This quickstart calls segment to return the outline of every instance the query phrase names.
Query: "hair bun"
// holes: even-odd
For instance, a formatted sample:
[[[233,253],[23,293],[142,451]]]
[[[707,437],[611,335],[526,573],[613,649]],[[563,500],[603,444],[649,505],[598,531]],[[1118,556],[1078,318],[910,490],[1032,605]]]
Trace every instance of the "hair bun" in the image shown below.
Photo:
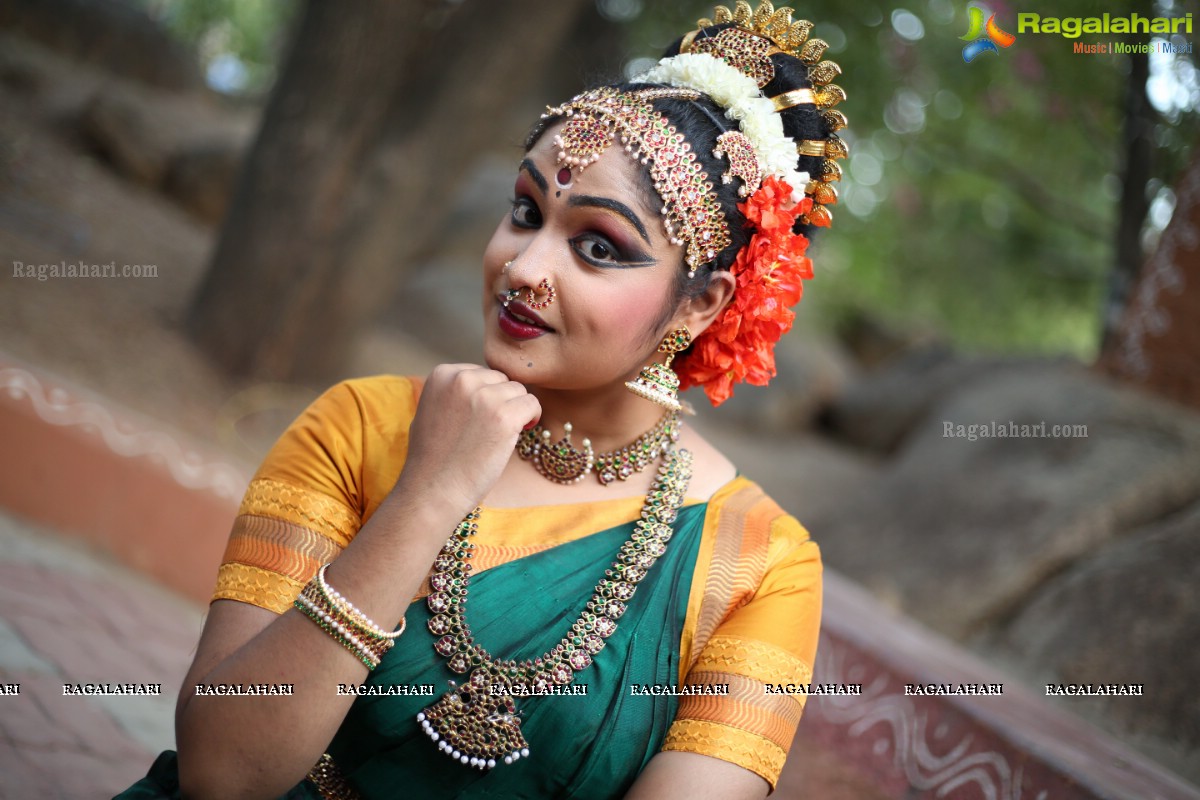
[[[843,73],[838,63],[822,59],[829,46],[825,40],[810,37],[815,24],[807,20],[793,20],[793,8],[775,8],[769,0],[763,0],[755,10],[744,0],[738,0],[733,10],[719,4],[711,17],[698,20],[698,28],[684,36],[667,54],[702,52],[721,59],[756,80],[764,96],[772,100],[783,122],[785,132],[796,144],[798,169],[811,177],[803,192],[813,200],[813,208],[799,219],[799,224],[826,227],[833,218],[828,206],[837,202],[837,191],[831,184],[841,179],[842,172],[837,161],[848,156],[847,142],[835,134],[847,125],[846,116],[833,108],[847,98],[844,89],[832,82]]]

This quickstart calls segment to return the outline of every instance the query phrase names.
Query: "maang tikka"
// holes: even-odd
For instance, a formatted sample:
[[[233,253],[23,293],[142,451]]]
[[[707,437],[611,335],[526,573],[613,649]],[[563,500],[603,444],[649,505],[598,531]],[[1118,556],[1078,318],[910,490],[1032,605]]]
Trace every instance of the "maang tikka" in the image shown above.
[[[682,408],[678,398],[680,379],[669,366],[676,354],[686,349],[692,343],[692,336],[687,326],[681,326],[667,334],[658,347],[657,352],[668,354],[664,363],[651,362],[642,368],[637,380],[625,382],[628,389],[641,397],[673,411],[678,411]]]

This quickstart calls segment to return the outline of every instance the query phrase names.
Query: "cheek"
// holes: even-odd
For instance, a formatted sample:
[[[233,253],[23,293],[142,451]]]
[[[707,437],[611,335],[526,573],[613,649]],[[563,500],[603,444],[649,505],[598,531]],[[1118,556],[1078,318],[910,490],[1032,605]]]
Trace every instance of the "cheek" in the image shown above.
[[[588,326],[611,347],[611,356],[622,359],[646,349],[655,333],[651,328],[661,320],[668,294],[661,285],[654,283],[649,285],[641,284],[621,288],[590,292],[588,298],[590,308]]]
[[[509,229],[509,221],[506,214],[501,220],[491,237],[483,253],[483,271],[485,279],[485,283],[489,285],[497,279],[505,264],[515,251],[515,247],[511,240],[511,233]]]

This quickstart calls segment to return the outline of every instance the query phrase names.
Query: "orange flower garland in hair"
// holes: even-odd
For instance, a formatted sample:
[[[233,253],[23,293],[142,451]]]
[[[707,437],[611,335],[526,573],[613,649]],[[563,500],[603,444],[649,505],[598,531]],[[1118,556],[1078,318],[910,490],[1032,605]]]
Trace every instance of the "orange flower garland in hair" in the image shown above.
[[[802,280],[813,278],[812,261],[805,255],[809,242],[807,237],[792,232],[796,218],[810,210],[813,200],[807,197],[792,206],[792,187],[778,177],[769,176],[752,196],[738,207],[754,231],[748,243],[739,252],[731,270],[737,281],[733,298],[716,321],[697,338],[688,353],[674,365],[683,389],[701,385],[713,406],[719,405],[732,395],[734,384],[743,381],[764,387],[775,374],[774,345],[792,326],[796,314],[789,308],[799,302],[803,293]]]

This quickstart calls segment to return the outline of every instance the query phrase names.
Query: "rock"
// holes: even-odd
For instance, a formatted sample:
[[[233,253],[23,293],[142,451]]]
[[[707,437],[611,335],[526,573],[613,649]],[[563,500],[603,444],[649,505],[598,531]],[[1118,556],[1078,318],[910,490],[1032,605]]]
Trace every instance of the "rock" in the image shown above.
[[[0,0],[0,28],[41,43],[68,56],[74,60],[99,66],[113,75],[174,91],[201,90],[203,83],[195,56],[136,4],[114,0]]]
[[[740,473],[757,482],[772,498],[806,525],[818,542],[823,542],[825,531],[820,527],[821,521],[831,518],[840,509],[857,503],[864,486],[868,485],[881,468],[874,459],[810,433],[766,432],[746,431],[737,426],[727,424],[721,417],[722,408],[714,414],[692,420],[700,433],[734,463]]]
[[[220,223],[228,206],[245,152],[242,141],[220,139],[196,143],[186,147],[171,157],[163,189],[185,208],[205,222],[214,225]]]
[[[160,185],[166,173],[171,145],[162,135],[150,108],[130,93],[113,89],[99,91],[85,107],[80,119],[80,130],[85,139],[122,174],[146,186],[155,187]]]
[[[779,343],[775,351],[777,375],[766,388],[741,384],[736,386],[732,397],[724,403],[716,413],[723,421],[736,423],[745,429],[768,432],[795,431],[805,429],[840,396],[856,371],[853,361],[837,342],[806,331],[793,330]],[[701,414],[711,408],[701,389],[697,389],[686,395]]]
[[[927,348],[940,343],[941,339],[934,331],[909,328],[902,329],[887,324],[878,318],[859,312],[852,315],[839,326],[839,337],[848,351],[860,365],[868,369],[881,366],[914,350]]]
[[[44,88],[47,80],[44,69],[35,56],[30,55],[31,48],[21,39],[3,34],[0,38],[0,84],[21,94],[36,94]]]
[[[109,82],[94,89],[78,114],[78,128],[83,139],[122,175],[142,185],[162,190],[206,223],[219,223],[228,204],[255,122],[253,116],[208,103],[129,84]]]
[[[849,443],[882,454],[893,452],[933,406],[942,400],[948,392],[1004,371],[1015,370],[1056,370],[1072,362],[1040,359],[990,357],[969,359],[953,352],[946,345],[932,344],[909,352],[883,367],[865,374],[845,388],[830,407],[823,421],[832,435]]]
[[[1145,683],[1144,696],[1065,698],[1060,701],[1121,736],[1139,743],[1154,757],[1200,781],[1200,704],[1194,682],[1200,671],[1200,529],[1200,503],[1193,503],[1187,510],[1125,535],[1121,540],[1086,557],[1042,586],[995,638],[1006,657],[1037,683]]]
[[[886,470],[859,490],[856,501],[810,523],[823,531],[822,546],[828,562],[939,631],[959,640],[1005,618],[1050,577],[1133,529],[1174,511],[1200,496],[1200,416],[1111,383],[1084,369],[1046,363],[986,372],[948,393],[913,429]],[[946,425],[992,424],[1004,425],[1062,424],[1086,426],[1086,435],[1069,438],[980,437],[975,440],[945,436]]]

